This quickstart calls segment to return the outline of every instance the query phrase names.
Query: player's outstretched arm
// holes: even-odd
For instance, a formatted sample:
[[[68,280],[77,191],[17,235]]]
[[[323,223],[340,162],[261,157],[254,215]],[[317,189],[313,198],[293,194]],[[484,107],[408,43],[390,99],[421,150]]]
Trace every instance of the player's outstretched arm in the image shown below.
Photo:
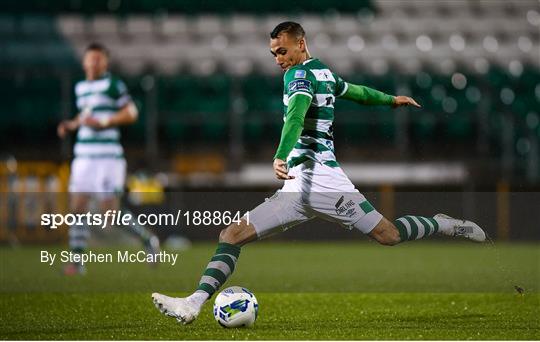
[[[104,129],[106,128],[124,125],[129,125],[137,121],[138,115],[138,111],[136,107],[133,102],[129,102],[128,104],[123,107],[117,112],[113,116],[99,119],[89,116],[82,120],[82,124],[97,129]]]
[[[387,105],[395,107],[411,105],[418,107],[421,106],[411,98],[406,96],[393,96],[365,86],[347,83],[347,88],[345,92],[341,97],[364,105]]]
[[[274,158],[273,168],[278,179],[291,179],[295,177],[287,175],[286,160],[300,136],[303,128],[305,116],[309,108],[312,97],[302,94],[296,94],[290,98],[287,110],[286,119],[282,130],[280,142]]]

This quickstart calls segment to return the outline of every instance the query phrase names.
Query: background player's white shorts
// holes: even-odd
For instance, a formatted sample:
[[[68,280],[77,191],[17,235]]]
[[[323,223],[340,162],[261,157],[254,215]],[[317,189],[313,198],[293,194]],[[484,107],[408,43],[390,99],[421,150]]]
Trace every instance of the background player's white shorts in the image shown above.
[[[338,223],[350,229],[357,228],[366,235],[381,221],[382,216],[352,184],[341,168],[308,161],[289,170],[289,175],[295,176],[295,179],[285,181],[283,188],[279,190],[270,198],[249,212],[249,221],[255,228],[259,239],[284,230],[315,217]]]
[[[107,197],[122,192],[124,188],[126,173],[126,161],[122,158],[76,158],[72,161],[69,188],[69,192],[88,192],[95,193],[102,197]]]

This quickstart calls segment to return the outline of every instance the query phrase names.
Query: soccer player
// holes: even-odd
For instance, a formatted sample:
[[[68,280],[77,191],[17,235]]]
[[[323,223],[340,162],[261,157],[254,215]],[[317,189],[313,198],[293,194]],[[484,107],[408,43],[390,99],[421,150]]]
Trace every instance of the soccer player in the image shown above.
[[[75,84],[76,103],[79,113],[74,119],[61,121],[56,131],[61,139],[70,132],[78,130],[74,151],[75,158],[72,163],[69,185],[71,211],[75,213],[87,213],[92,197],[97,199],[103,212],[110,210],[120,210],[120,196],[124,188],[126,173],[126,165],[120,140],[119,126],[132,124],[137,120],[138,111],[132,100],[124,83],[119,79],[108,72],[109,52],[103,44],[91,43],[85,50],[82,63],[86,79]],[[73,253],[81,253],[85,251],[90,227],[73,225],[69,230],[69,246]],[[159,239],[133,219],[129,226],[130,230],[140,238],[148,251],[152,253],[159,253]],[[68,264],[64,270],[65,274],[85,273],[81,264]],[[128,210],[122,209],[123,214]]]
[[[283,22],[275,27],[270,36],[270,50],[276,62],[284,72],[284,90],[285,120],[273,165],[276,177],[285,181],[282,189],[250,212],[240,224],[233,224],[221,231],[217,248],[201,278],[198,286],[193,294],[185,298],[175,298],[156,293],[152,294],[153,302],[161,312],[185,324],[192,322],[198,315],[202,306],[224,283],[234,270],[243,245],[316,217],[339,223],[344,226],[357,229],[384,245],[395,245],[402,242],[424,238],[436,233],[452,236],[460,236],[479,242],[485,241],[486,235],[480,227],[471,221],[454,219],[442,214],[430,217],[408,215],[392,222],[383,217],[354,186],[339,166],[334,155],[332,124],[334,117],[334,101],[338,97],[365,105],[410,106],[420,107],[412,98],[404,96],[392,96],[364,86],[347,83],[316,58],[312,58],[308,50],[304,29],[297,22]]]

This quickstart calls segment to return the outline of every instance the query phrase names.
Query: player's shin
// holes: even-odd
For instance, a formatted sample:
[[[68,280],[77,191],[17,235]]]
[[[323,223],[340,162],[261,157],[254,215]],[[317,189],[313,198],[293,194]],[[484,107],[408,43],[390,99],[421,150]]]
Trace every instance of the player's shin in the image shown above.
[[[230,243],[220,242],[214,255],[211,259],[207,267],[200,280],[199,285],[195,293],[188,297],[188,300],[197,304],[200,306],[218,290],[223,285],[233,272],[240,253],[241,247]]]
[[[151,247],[152,243],[152,240],[155,236],[149,229],[139,223],[137,219],[135,214],[134,214],[128,209],[122,207],[121,212],[125,215],[130,214],[130,220],[128,224],[129,230],[140,239],[145,246],[151,253],[155,252],[156,254],[160,250],[153,251]]]
[[[408,216],[401,217],[395,220],[395,226],[398,230],[401,242],[412,240],[416,240],[424,238],[438,232],[439,228],[439,223],[435,219],[419,216],[406,215]]]
[[[88,244],[89,232],[89,228],[85,225],[79,225],[75,224],[70,226],[68,233],[69,241],[69,247],[72,252],[78,254],[83,253],[86,251]]]
[[[86,224],[80,225],[75,224],[70,227],[68,231],[69,245],[70,251],[74,254],[81,254],[86,252],[88,245],[88,240],[90,232],[89,228]],[[85,270],[83,265],[78,263],[69,263],[64,268],[64,274],[68,275],[79,274],[83,274]]]

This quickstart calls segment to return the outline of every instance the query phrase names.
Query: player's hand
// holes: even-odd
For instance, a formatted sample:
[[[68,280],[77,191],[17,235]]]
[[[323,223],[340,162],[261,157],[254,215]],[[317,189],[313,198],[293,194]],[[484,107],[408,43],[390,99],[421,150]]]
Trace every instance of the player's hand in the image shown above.
[[[284,180],[294,179],[296,177],[288,175],[287,165],[285,161],[276,158],[273,163],[273,166],[275,174],[277,178],[277,179]]]
[[[415,100],[410,97],[404,96],[395,96],[393,105],[392,105],[394,108],[403,106],[407,106],[411,105],[416,107],[421,108],[421,107]]]
[[[86,117],[81,120],[81,124],[90,127],[94,129],[103,129],[107,127],[108,125],[108,121],[106,120],[101,120],[97,119],[94,117],[90,116]]]
[[[63,139],[69,132],[76,130],[78,127],[78,123],[72,120],[65,120],[61,122],[60,123],[57,128],[57,133],[59,137]]]

